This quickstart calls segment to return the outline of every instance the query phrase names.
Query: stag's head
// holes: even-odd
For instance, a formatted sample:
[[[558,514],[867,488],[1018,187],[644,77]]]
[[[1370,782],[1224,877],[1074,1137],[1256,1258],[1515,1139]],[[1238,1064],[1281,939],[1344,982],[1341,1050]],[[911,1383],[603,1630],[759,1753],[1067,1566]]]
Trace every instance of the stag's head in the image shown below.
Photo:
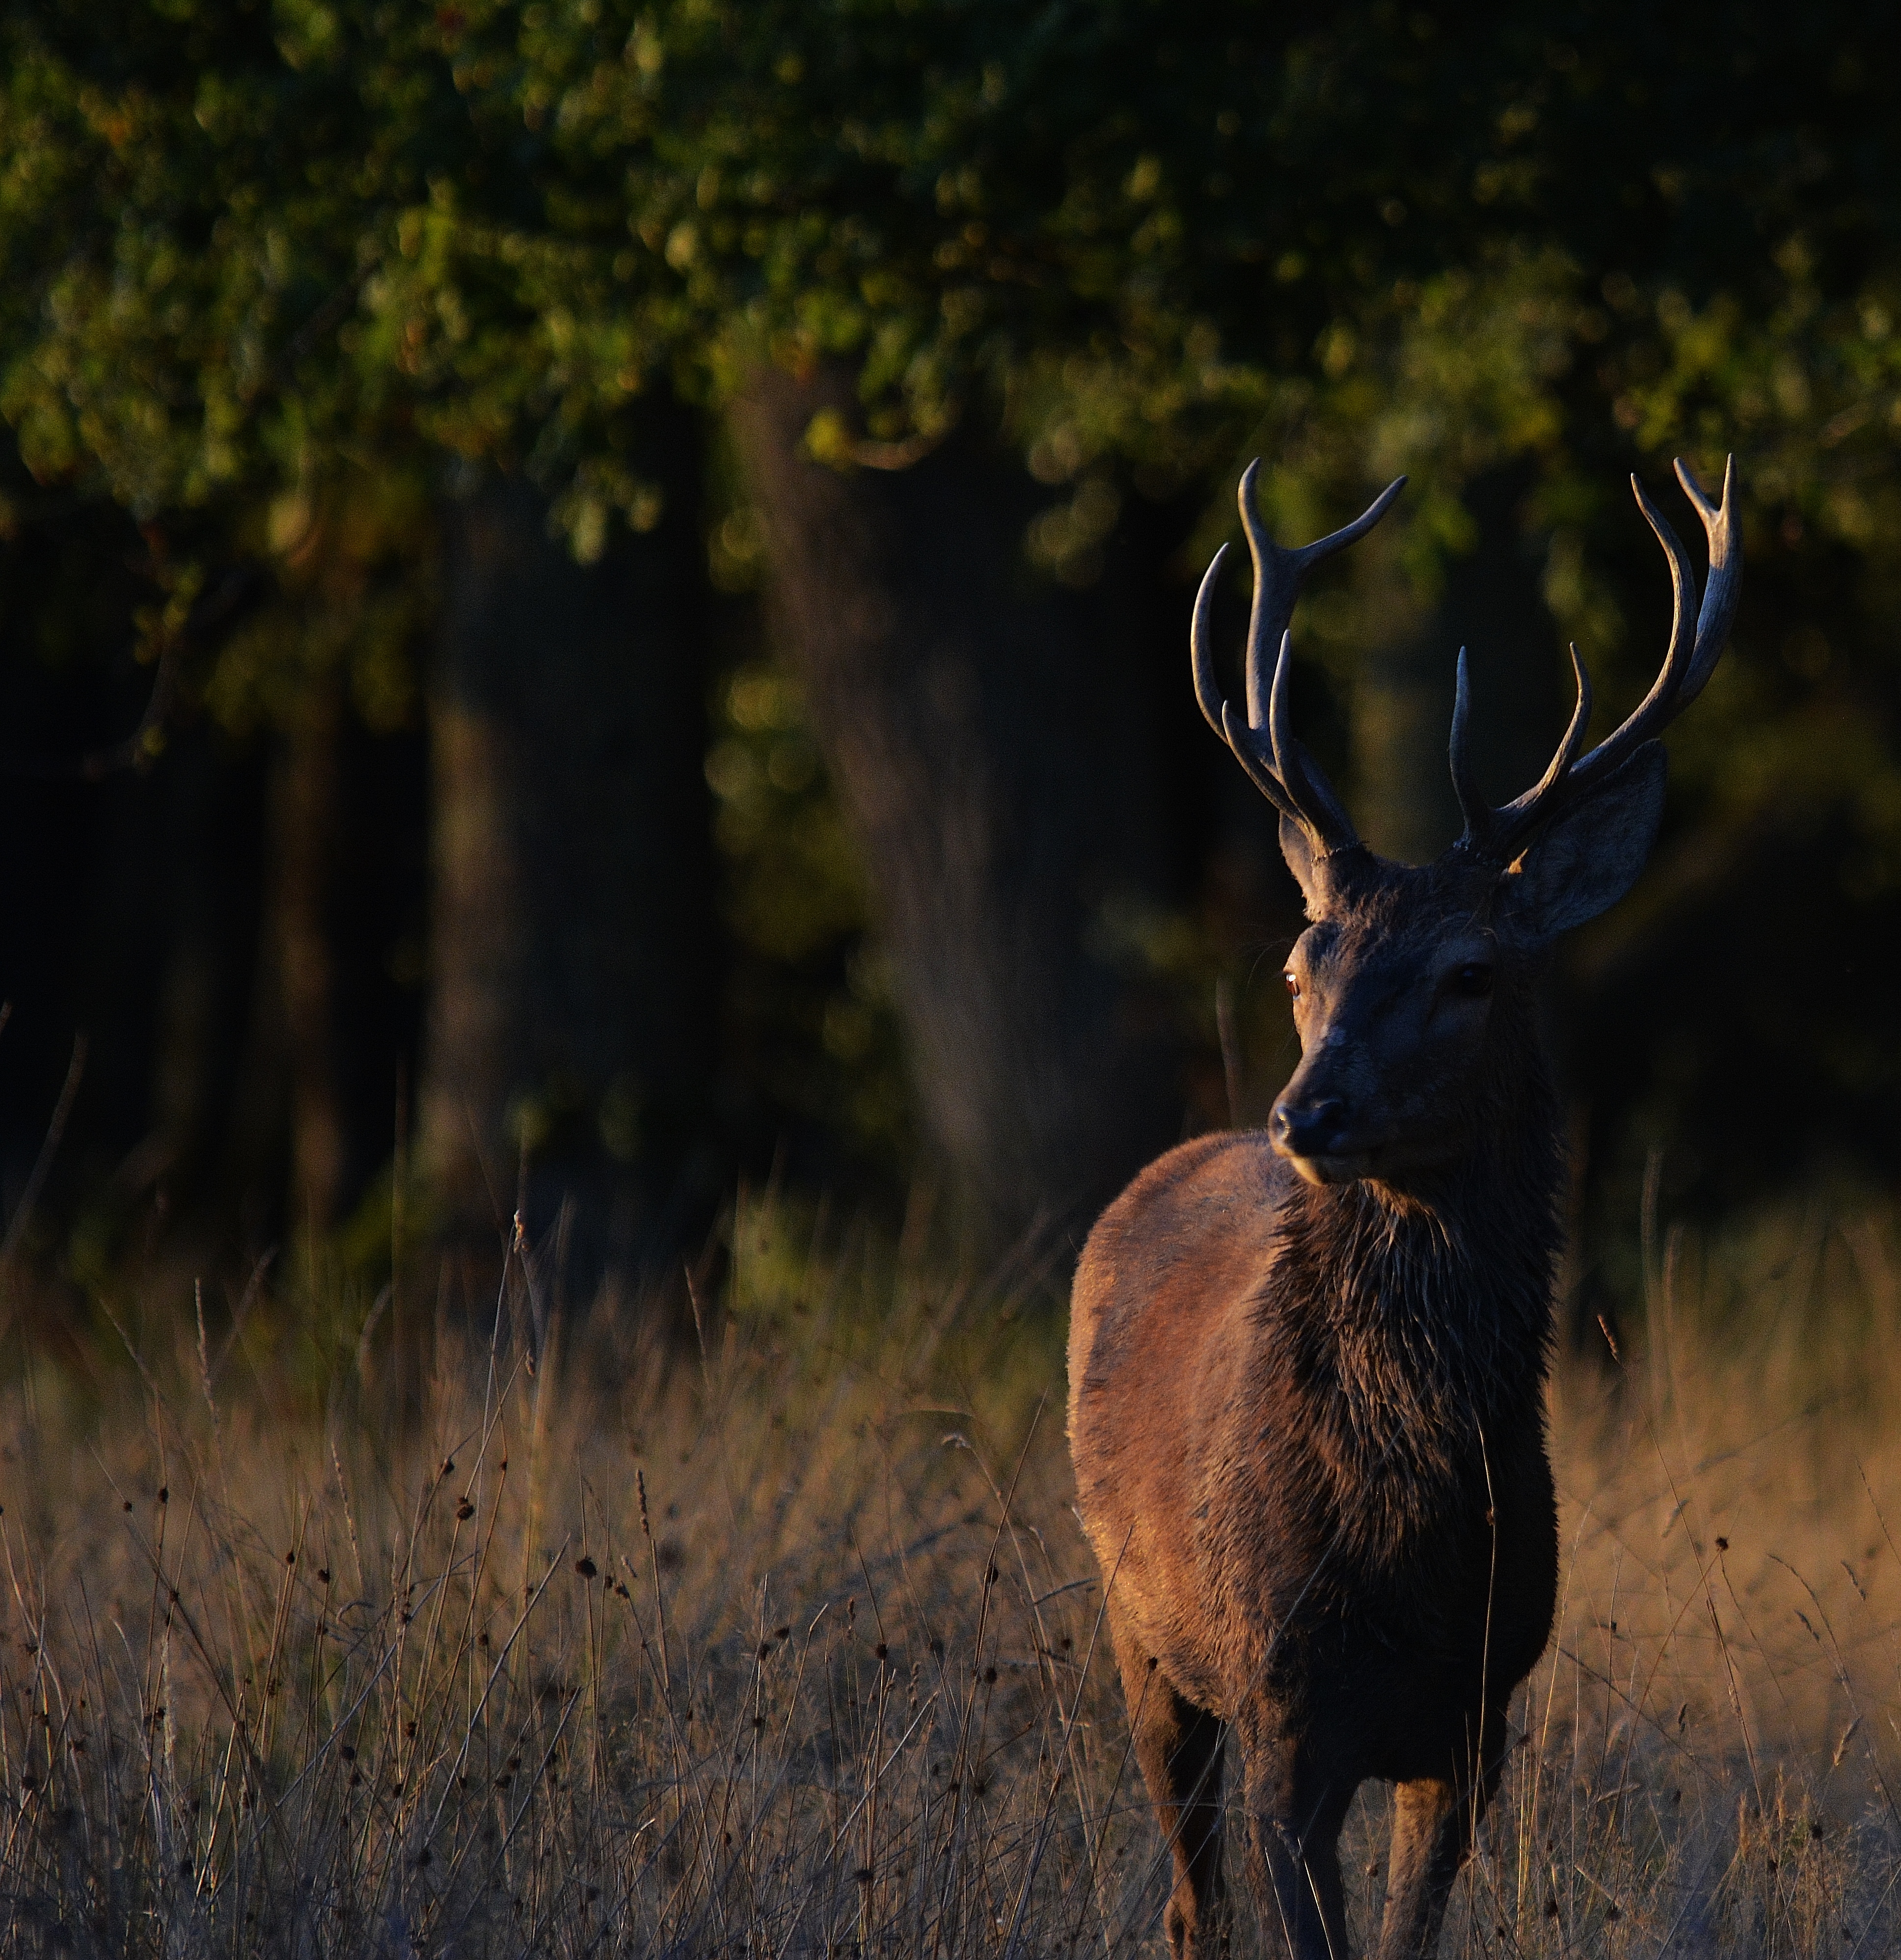
[[[1279,813],[1280,847],[1304,893],[1309,921],[1286,970],[1304,1057],[1270,1118],[1273,1147],[1316,1184],[1369,1178],[1402,1185],[1468,1157],[1480,1136],[1496,1131],[1528,1036],[1531,988],[1554,938],[1609,908],[1631,886],[1649,854],[1662,812],[1666,765],[1660,732],[1701,691],[1725,646],[1739,595],[1740,559],[1731,515],[1733,463],[1714,505],[1680,460],[1676,471],[1709,538],[1709,577],[1699,607],[1695,567],[1676,535],[1633,477],[1636,499],[1671,562],[1675,609],[1667,653],[1648,695],[1613,734],[1586,752],[1591,689],[1574,646],[1576,708],[1552,761],[1537,784],[1500,809],[1477,793],[1468,753],[1469,696],[1465,654],[1458,655],[1450,765],[1465,825],[1461,837],[1432,864],[1414,868],[1378,858],[1359,839],[1340,800],[1289,724],[1289,624],[1302,578],[1313,564],[1362,536],[1386,512],[1406,481],[1400,478],[1352,525],[1299,550],[1278,548],[1266,535],[1254,499],[1256,464],[1242,476],[1239,506],[1254,568],[1245,721],[1219,694],[1209,648],[1209,618],[1225,546],[1210,568],[1197,599],[1191,638],[1196,689],[1204,714]]]

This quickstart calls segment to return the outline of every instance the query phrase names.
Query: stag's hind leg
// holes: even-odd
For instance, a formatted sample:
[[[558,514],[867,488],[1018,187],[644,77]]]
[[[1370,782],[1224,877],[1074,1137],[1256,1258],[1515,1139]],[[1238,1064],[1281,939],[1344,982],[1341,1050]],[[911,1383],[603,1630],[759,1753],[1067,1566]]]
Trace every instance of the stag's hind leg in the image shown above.
[[[1164,1921],[1171,1960],[1208,1960],[1221,1945],[1221,1807],[1224,1724],[1178,1694],[1154,1659],[1120,1635],[1115,1642],[1137,1760],[1173,1863],[1174,1882]]]
[[[1377,1960],[1425,1960],[1435,1949],[1453,1885],[1472,1847],[1477,1827],[1497,1787],[1508,1731],[1502,1708],[1487,1710],[1475,1774],[1469,1757],[1464,1764],[1450,1764],[1445,1777],[1419,1778],[1397,1785],[1387,1888]]]

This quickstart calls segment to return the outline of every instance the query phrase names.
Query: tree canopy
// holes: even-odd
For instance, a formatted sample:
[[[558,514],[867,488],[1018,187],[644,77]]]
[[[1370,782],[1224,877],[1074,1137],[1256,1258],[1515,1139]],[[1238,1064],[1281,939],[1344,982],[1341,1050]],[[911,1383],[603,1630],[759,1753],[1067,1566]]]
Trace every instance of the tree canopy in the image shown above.
[[[965,414],[1001,418],[1038,478],[1071,492],[1037,533],[1044,555],[1081,574],[1133,475],[1151,485],[1206,480],[1252,446],[1270,456],[1270,495],[1292,522],[1402,466],[1426,478],[1414,570],[1467,541],[1461,486],[1502,457],[1534,460],[1547,525],[1588,520],[1621,454],[1737,450],[1759,522],[1815,532],[1860,558],[1901,525],[1884,470],[1898,387],[1893,142],[1877,90],[1881,21],[1872,14],[1619,5],[1527,9],[1502,24],[1383,5],[1287,11],[1137,0],[765,5],[254,5],[163,4],[9,10],[0,233],[10,273],[1,404],[37,478],[97,485],[145,520],[213,511],[253,550],[284,552],[326,475],[440,457],[505,462],[542,482],[578,554],[597,555],[610,522],[652,523],[657,486],[642,464],[639,404],[656,389],[716,397],[758,362],[849,361],[865,406],[860,428],[826,417],[809,438],[831,460],[902,463]],[[1559,571],[1553,595],[1568,625],[1589,618],[1587,592]]]

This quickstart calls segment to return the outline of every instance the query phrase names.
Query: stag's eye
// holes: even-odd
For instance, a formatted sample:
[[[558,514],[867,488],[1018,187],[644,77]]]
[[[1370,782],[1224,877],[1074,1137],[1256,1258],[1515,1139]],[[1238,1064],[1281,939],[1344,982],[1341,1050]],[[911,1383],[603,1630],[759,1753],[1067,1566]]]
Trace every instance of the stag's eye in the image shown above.
[[[1473,998],[1483,997],[1492,991],[1493,982],[1493,969],[1489,965],[1481,962],[1466,964],[1457,970],[1452,977],[1454,991],[1464,996]]]
[[[1287,969],[1283,975],[1283,979],[1288,992],[1290,997],[1295,999],[1301,998],[1301,986],[1297,975],[1292,969]]]

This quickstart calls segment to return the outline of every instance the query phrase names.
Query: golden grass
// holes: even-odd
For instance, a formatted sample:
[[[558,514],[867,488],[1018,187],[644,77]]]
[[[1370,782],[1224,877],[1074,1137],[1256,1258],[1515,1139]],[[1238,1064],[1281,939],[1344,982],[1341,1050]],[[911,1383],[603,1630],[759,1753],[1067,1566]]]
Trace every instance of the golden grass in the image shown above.
[[[684,1354],[602,1313],[538,1348],[536,1296],[519,1265],[495,1328],[434,1329],[406,1386],[376,1340],[310,1387],[291,1322],[256,1312],[227,1341],[155,1300],[134,1368],[28,1361],[0,1398],[0,1951],[155,1955],[1130,1955],[1161,1952],[1162,1853],[1133,1766],[1062,1445],[1060,1328],[989,1294],[958,1294],[849,1247],[819,1256],[770,1204],[742,1212],[730,1284]],[[1566,1361],[1552,1393],[1568,1580],[1557,1640],[1513,1710],[1521,1741],[1447,1931],[1446,1953],[1874,1955],[1890,1948],[1901,1825],[1893,1803],[1901,1586],[1891,1224],[1878,1214],[1841,1227],[1814,1220],[1702,1259],[1685,1239],[1657,1253],[1645,1351]],[[1356,1945],[1377,1921],[1385,1797],[1369,1789],[1347,1833]]]

